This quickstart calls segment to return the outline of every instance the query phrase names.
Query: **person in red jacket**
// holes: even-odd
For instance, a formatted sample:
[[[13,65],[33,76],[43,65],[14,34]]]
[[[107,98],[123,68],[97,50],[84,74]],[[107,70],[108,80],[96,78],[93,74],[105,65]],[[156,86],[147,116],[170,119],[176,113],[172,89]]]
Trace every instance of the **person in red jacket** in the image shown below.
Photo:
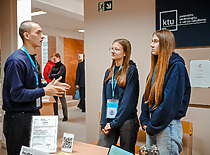
[[[53,55],[52,57],[51,55],[50,60],[48,60],[47,64],[46,64],[43,72],[44,78],[48,84],[49,83],[51,82],[51,79],[49,79],[49,76],[48,76],[50,72],[52,67],[55,65],[54,62]]]

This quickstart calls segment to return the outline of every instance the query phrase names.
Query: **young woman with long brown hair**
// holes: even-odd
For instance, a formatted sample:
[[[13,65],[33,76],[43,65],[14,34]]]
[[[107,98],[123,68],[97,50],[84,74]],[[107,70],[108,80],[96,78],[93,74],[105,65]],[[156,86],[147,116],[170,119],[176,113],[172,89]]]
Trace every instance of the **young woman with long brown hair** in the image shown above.
[[[136,109],[138,101],[139,93],[139,88],[138,71],[134,62],[130,60],[131,52],[131,45],[129,41],[125,39],[116,39],[113,43],[110,50],[112,59],[112,64],[110,68],[106,71],[104,79],[103,90],[102,108],[101,117],[101,127],[102,131],[99,138],[98,145],[108,147],[112,145],[117,143],[119,136],[120,138],[120,146],[125,149],[134,153],[135,151],[135,145],[139,128],[139,123],[137,117],[137,109]]]
[[[187,110],[189,103],[191,91],[191,88],[187,71],[185,67],[185,62],[178,54],[174,52],[175,44],[175,39],[173,33],[168,30],[159,30],[155,32],[154,31],[151,46],[151,67],[142,101],[140,121],[143,129],[147,132],[146,141],[148,150],[152,144],[157,144],[159,150],[161,155],[177,155],[181,153],[182,147],[182,139],[183,133],[181,124],[180,119],[186,115]]]

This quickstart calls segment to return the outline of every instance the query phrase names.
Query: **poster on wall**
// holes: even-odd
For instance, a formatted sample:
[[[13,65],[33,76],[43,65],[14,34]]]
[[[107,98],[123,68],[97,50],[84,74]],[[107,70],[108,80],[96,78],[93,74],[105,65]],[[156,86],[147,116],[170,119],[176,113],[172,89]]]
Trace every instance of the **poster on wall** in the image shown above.
[[[191,47],[210,46],[210,41],[209,37],[210,33],[210,10],[209,8],[210,4],[210,0],[176,0],[156,0],[156,30],[164,29],[168,29],[174,33],[176,40],[176,47]]]
[[[195,87],[206,88],[210,87],[210,60],[191,60],[190,63],[190,77],[191,87]]]

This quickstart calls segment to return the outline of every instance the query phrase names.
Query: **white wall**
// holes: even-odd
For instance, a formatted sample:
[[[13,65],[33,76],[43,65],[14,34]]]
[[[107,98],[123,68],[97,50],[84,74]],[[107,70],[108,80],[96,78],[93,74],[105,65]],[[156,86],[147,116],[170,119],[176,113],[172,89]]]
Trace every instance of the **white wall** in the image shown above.
[[[141,97],[144,90],[145,83],[145,79],[149,71],[150,61],[150,48],[151,36],[154,30],[154,0],[113,0],[113,11],[106,12],[102,12],[98,13],[97,8],[98,2],[101,2],[101,0],[92,0],[90,1],[85,1],[85,34],[84,38],[85,42],[86,64],[87,102],[86,125],[87,138],[87,142],[92,142],[98,139],[99,131],[99,125],[98,121],[99,111],[101,110],[102,92],[102,84],[104,76],[105,71],[111,64],[111,58],[108,49],[111,45],[113,41],[118,38],[127,38],[131,42],[132,46],[132,58],[137,64],[138,69],[139,73],[141,89],[140,95]]]
[[[202,108],[197,108],[191,107],[188,109],[187,116],[182,120],[193,122],[193,155],[209,155],[210,149],[209,144],[210,136],[209,129],[210,125],[209,121],[210,115],[210,109]],[[188,151],[186,148],[184,151]],[[187,136],[186,137],[187,139]]]
[[[60,53],[61,57],[61,62],[64,63],[64,38],[62,37],[56,37],[56,52],[59,53]]]
[[[31,0],[17,0],[17,27],[18,29],[20,25],[23,21],[27,20],[31,20]],[[21,47],[23,43],[21,37],[19,35],[19,30],[17,31],[18,43],[18,48],[22,48]]]

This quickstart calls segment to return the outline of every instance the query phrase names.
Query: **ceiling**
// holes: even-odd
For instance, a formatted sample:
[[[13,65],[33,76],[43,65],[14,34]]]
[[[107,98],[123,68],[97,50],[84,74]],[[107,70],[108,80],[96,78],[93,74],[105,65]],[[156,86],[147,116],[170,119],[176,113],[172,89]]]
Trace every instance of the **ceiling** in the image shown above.
[[[31,7],[32,5],[31,12],[42,10],[48,13],[44,14],[45,15],[32,16],[32,20],[38,22],[43,29],[44,33],[48,35],[55,36],[66,37],[78,39],[83,39],[84,37],[84,33],[81,33],[77,31],[80,29],[84,29],[84,0],[31,0]]]

